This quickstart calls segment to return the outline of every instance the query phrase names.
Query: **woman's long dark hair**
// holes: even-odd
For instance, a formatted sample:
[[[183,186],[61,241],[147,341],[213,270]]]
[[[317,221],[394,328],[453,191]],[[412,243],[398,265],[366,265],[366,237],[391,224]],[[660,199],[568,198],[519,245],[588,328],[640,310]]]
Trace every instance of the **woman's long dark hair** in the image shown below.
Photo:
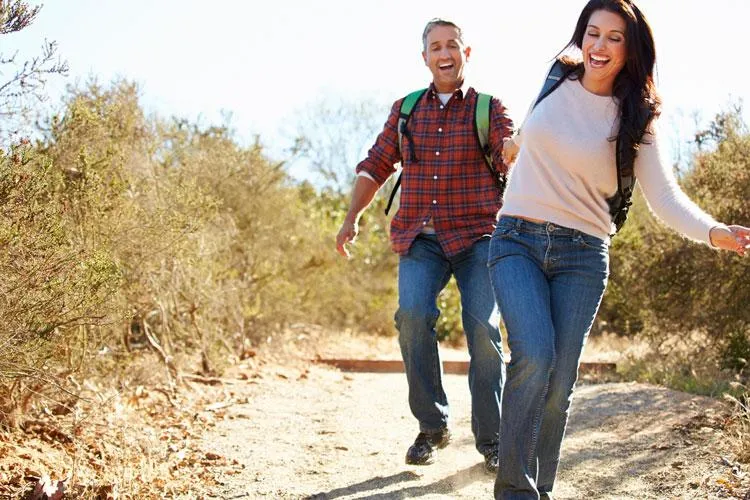
[[[650,130],[651,123],[661,113],[661,100],[657,93],[653,77],[656,57],[653,34],[649,24],[644,15],[632,0],[590,0],[580,14],[574,33],[566,48],[575,47],[582,49],[583,40],[591,16],[595,11],[604,10],[617,14],[622,17],[626,24],[625,38],[626,42],[627,58],[626,64],[614,80],[613,93],[620,103],[620,125],[617,138],[613,136],[612,140],[618,139],[622,142],[624,155],[635,155],[646,131]],[[580,77],[583,73],[583,64],[579,63],[573,73]],[[624,161],[626,165],[632,165],[632,161]]]

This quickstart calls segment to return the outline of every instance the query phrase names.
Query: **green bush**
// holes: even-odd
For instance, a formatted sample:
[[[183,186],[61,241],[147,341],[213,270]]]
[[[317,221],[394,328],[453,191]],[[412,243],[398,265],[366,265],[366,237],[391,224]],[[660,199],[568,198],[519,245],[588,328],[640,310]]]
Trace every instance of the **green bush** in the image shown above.
[[[620,333],[631,334],[642,331],[658,344],[678,335],[686,335],[692,331],[705,332],[706,344],[691,346],[696,353],[704,349],[724,349],[725,353],[736,350],[728,347],[731,339],[739,332],[744,335],[750,325],[750,284],[747,279],[750,263],[728,252],[721,252],[687,241],[646,214],[642,200],[637,200],[634,217],[626,225],[624,231],[613,239],[612,260],[612,274],[600,317]],[[693,200],[720,221],[750,226],[750,208],[746,205],[750,196],[750,135],[740,119],[740,109],[718,115],[707,131],[699,134],[702,147],[714,146],[709,150],[698,150],[691,167],[681,179],[682,187]],[[733,354],[721,362],[731,366]]]

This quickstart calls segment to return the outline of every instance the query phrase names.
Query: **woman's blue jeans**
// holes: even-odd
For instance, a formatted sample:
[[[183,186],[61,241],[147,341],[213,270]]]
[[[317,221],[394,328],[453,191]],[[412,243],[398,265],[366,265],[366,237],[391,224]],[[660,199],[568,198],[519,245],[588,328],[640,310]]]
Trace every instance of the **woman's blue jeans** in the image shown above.
[[[602,240],[576,230],[549,223],[535,223],[509,216],[502,216],[492,237],[488,262],[493,289],[506,326],[511,356],[502,402],[499,450],[499,467],[495,487],[495,498],[504,500],[539,499],[541,493],[551,493],[559,463],[560,449],[566,426],[581,354],[606,286],[609,269],[608,244]]]
[[[394,315],[409,388],[409,404],[422,432],[434,432],[448,427],[449,405],[442,383],[442,370],[435,327],[439,316],[437,297],[453,275],[456,280],[461,297],[462,323],[466,335],[470,358],[468,381],[472,400],[472,429],[478,451],[484,454],[497,446],[498,438],[500,406],[505,369],[503,361],[498,314],[489,278],[487,263],[490,238],[486,237],[476,242],[468,249],[452,257],[446,257],[435,235],[418,235],[407,254],[401,257],[399,263],[399,309]]]

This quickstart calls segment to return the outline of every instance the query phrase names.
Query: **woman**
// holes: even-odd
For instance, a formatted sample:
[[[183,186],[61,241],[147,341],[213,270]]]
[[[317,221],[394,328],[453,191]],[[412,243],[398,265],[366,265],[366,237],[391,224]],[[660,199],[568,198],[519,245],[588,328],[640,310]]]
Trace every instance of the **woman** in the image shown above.
[[[568,64],[569,76],[530,112],[520,134],[506,144],[506,161],[519,152],[490,248],[489,263],[494,292],[507,327],[511,358],[502,404],[499,451],[500,462],[495,487],[496,499],[550,499],[581,353],[604,292],[608,275],[608,245],[613,225],[607,200],[617,191],[615,149],[618,137],[628,151],[637,153],[633,169],[651,209],[668,225],[691,239],[743,255],[750,246],[750,229],[720,224],[690,201],[678,186],[668,164],[660,160],[659,143],[652,120],[659,115],[660,103],[653,82],[655,51],[651,29],[640,10],[629,0],[590,0],[582,11],[568,47],[579,48],[584,61]]]

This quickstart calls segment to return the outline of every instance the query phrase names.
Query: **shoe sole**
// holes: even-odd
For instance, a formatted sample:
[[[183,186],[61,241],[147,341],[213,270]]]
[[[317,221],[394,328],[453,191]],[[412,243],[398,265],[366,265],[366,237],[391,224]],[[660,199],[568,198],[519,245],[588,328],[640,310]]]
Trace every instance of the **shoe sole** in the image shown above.
[[[405,460],[406,465],[432,465],[435,461],[435,453],[431,454],[426,460],[422,461],[410,461],[407,456]],[[450,443],[447,440],[446,442],[434,445],[433,444],[435,450],[443,449]]]
[[[430,465],[435,462],[435,458],[434,454],[424,461],[409,461],[408,456],[405,460],[406,465]],[[451,441],[451,437],[450,434],[447,438],[442,440],[439,443],[431,445],[436,449],[443,449],[449,445]]]

